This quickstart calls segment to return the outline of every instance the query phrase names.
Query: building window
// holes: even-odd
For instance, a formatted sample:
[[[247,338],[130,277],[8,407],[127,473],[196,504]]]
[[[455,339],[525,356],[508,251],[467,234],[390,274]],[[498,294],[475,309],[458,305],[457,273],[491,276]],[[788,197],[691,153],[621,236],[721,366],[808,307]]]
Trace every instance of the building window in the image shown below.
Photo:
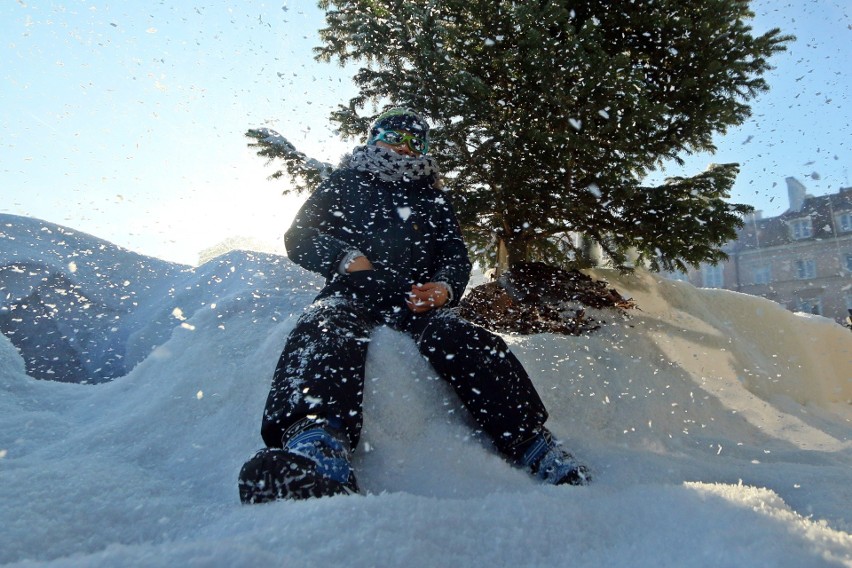
[[[795,220],[790,222],[790,226],[793,239],[798,240],[809,238],[813,235],[811,219],[809,218]]]
[[[799,298],[797,301],[797,311],[817,315],[823,315],[822,306],[822,301],[818,298],[811,298],[805,299]]]
[[[705,265],[702,269],[702,275],[703,287],[710,288],[722,288],[724,283],[723,274],[723,265]]]
[[[851,272],[852,272],[852,253],[846,253],[845,258],[845,267],[846,271]]]
[[[754,284],[761,285],[770,284],[772,280],[771,266],[767,265],[766,266],[756,267],[754,271]]]
[[[848,232],[852,231],[852,212],[840,212],[837,217],[837,225],[840,232]]]
[[[796,279],[808,279],[816,277],[816,271],[815,260],[811,259],[801,259],[795,261],[796,275]]]

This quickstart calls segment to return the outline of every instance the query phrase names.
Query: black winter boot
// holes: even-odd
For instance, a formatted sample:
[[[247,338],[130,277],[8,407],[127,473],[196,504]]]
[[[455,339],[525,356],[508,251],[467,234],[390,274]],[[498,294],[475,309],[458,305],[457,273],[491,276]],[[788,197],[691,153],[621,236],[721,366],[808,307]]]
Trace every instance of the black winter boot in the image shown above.
[[[520,460],[520,465],[527,468],[532,475],[548,484],[557,485],[569,484],[574,485],[586,485],[591,482],[591,475],[587,467],[577,462],[573,455],[562,448],[560,443],[554,440],[551,434],[547,429],[543,429],[526,447]]]
[[[350,464],[350,454],[347,440],[335,431],[303,421],[286,430],[284,448],[266,448],[260,451],[242,467],[239,478],[240,499],[244,503],[259,503],[282,499],[301,499],[358,493],[357,483]]]

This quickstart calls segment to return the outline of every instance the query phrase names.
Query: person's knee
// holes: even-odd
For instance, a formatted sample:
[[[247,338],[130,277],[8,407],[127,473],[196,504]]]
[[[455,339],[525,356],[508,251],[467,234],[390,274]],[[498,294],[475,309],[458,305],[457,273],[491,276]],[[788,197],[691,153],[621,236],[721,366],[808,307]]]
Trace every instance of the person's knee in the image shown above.
[[[445,349],[460,350],[472,349],[486,351],[494,356],[507,352],[508,348],[502,338],[486,329],[460,317],[453,313],[449,313],[445,316],[434,320],[426,329],[421,339],[421,343],[429,347],[441,346]]]
[[[339,333],[346,334],[356,330],[366,330],[370,327],[367,319],[358,306],[350,302],[337,298],[327,298],[318,301],[311,305],[299,319],[296,327],[318,328],[327,333]]]

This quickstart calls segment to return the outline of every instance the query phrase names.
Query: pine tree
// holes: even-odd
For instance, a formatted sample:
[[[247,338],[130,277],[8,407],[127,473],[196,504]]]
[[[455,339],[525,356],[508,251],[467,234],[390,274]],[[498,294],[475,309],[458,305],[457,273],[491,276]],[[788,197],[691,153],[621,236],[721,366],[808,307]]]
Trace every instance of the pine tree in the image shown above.
[[[455,0],[321,0],[327,21],[317,59],[364,63],[354,77],[360,93],[331,116],[345,136],[362,136],[373,115],[362,110],[400,104],[423,112],[435,125],[433,147],[445,171],[468,243],[480,261],[493,256],[500,245],[508,264],[533,260],[559,263],[580,249],[572,234],[581,233],[597,241],[618,266],[624,266],[630,249],[654,268],[673,270],[724,259],[721,246],[732,238],[750,206],[726,202],[738,170],[738,164],[713,165],[694,177],[671,179],[658,188],[641,185],[647,174],[669,160],[681,163],[683,154],[715,150],[712,136],[744,121],[750,114],[749,101],[768,87],[763,77],[770,57],[792,39],[775,29],[756,37],[747,23],[753,17],[747,0],[563,1]]]

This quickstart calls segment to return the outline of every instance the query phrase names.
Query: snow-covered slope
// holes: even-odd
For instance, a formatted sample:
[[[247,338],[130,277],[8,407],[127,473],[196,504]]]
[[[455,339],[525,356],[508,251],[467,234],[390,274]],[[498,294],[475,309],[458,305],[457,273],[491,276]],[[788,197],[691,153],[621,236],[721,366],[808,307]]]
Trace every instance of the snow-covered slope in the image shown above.
[[[289,329],[316,292],[320,280],[281,257],[235,252],[195,269],[139,257],[85,235],[37,221],[3,216],[0,223],[0,301],[73,289],[88,302],[65,302],[59,315],[78,317],[116,335],[87,341],[70,333],[71,350],[101,361],[110,359],[103,349],[124,350],[125,373],[104,384],[84,385],[32,379],[11,340],[0,335],[0,563],[33,566],[255,566],[259,565],[356,566],[852,566],[852,394],[852,333],[824,319],[791,314],[768,301],[726,292],[701,290],[641,273],[629,277],[597,272],[641,308],[627,322],[617,317],[591,337],[507,336],[507,340],[529,370],[551,412],[550,427],[595,470],[596,483],[584,488],[544,487],[502,461],[474,431],[462,408],[404,336],[383,327],[376,331],[368,360],[364,435],[354,464],[366,495],[243,507],[237,497],[236,473],[260,443],[259,422],[272,372]],[[100,311],[121,317],[109,328],[100,325]],[[34,276],[10,269],[25,266]]]
[[[293,267],[282,267],[282,258],[264,254],[233,252],[217,258],[196,269],[137,254],[72,229],[34,219],[0,214],[0,329],[20,350],[31,375],[38,378],[77,383],[100,383],[124,375],[167,339],[175,327],[222,297],[257,293],[266,296],[264,278],[273,278],[270,289],[293,284],[282,274]]]
[[[34,377],[69,382],[102,382],[122,375],[150,352],[150,348],[136,352],[141,345],[161,342],[169,329],[157,319],[151,319],[152,307],[169,294],[168,284],[180,273],[183,267],[134,254],[106,242],[61,226],[13,215],[0,215],[0,329],[21,351],[30,373]]]

